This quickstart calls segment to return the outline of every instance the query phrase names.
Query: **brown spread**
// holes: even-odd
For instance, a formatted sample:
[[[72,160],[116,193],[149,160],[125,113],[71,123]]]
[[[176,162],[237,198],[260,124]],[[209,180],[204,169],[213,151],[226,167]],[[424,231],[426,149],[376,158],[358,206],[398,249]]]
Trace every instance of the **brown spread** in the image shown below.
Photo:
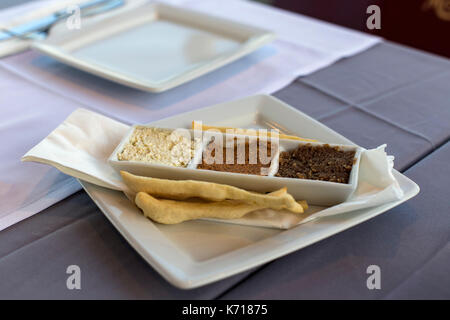
[[[197,168],[200,169],[229,172],[257,175],[268,175],[272,157],[272,146],[269,140],[268,142],[262,141],[261,145],[258,140],[254,140],[250,143],[246,141],[239,141],[234,137],[234,147],[228,146],[223,147],[224,143],[218,146],[214,140],[207,145],[203,155],[202,163],[199,164]],[[263,157],[261,157],[259,150],[260,147],[267,148],[267,150],[262,150]],[[222,149],[222,154],[216,155],[216,150],[219,150]]]
[[[308,144],[298,146],[296,149],[280,153],[279,162],[279,168],[276,176],[280,177],[318,180],[342,183],[348,183],[351,170],[355,160],[355,151],[345,151],[341,150],[337,147],[332,147],[328,145],[318,146],[314,146]]]

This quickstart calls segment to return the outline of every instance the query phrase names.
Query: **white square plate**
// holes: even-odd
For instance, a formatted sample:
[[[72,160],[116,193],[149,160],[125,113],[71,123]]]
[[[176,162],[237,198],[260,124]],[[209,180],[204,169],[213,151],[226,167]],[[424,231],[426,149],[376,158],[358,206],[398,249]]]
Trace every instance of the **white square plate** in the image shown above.
[[[80,181],[83,187],[105,215],[138,253],[169,282],[180,288],[193,288],[213,282],[262,264],[324,239],[374,217],[408,200],[419,192],[419,186],[398,171],[393,172],[404,192],[404,196],[401,200],[376,207],[356,211],[331,217],[321,218],[286,230],[252,227],[206,221],[191,221],[176,225],[163,225],[155,223],[143,216],[138,208],[133,205],[121,192],[111,190]],[[260,95],[225,103],[183,114],[151,123],[151,125],[169,128],[189,128],[192,120],[202,120],[205,124],[249,128],[277,128],[283,133],[309,138],[314,138],[322,142],[339,144],[354,145],[352,142],[308,116],[273,97],[264,95]]]
[[[129,10],[120,14],[110,16],[76,30],[53,33],[46,39],[35,43],[31,46],[38,51],[69,65],[116,82],[139,89],[154,92],[165,91],[216,69],[254,51],[274,39],[274,34],[265,30],[181,8],[159,3],[150,3]]]

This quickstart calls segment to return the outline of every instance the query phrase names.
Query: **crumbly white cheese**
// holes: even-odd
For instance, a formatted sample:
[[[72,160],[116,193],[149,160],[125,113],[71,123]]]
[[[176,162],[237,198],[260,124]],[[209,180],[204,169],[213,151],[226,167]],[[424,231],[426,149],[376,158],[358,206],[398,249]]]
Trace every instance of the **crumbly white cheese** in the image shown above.
[[[118,153],[118,160],[127,160],[142,161],[180,167],[186,167],[193,157],[199,142],[191,139],[189,135],[181,133],[177,131],[173,131],[156,128],[136,127],[133,133],[121,152]]]

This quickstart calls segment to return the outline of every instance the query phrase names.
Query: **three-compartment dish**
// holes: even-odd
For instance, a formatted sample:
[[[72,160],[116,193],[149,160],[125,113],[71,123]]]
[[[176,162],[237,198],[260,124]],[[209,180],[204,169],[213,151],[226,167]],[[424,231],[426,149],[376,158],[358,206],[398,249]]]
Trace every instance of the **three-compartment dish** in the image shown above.
[[[127,171],[133,174],[157,178],[180,180],[197,180],[220,183],[258,192],[270,192],[285,187],[294,198],[307,200],[311,204],[328,206],[343,202],[354,192],[357,184],[361,147],[284,139],[280,139],[269,133],[265,136],[255,130],[255,134],[222,133],[214,130],[173,129],[136,125],[130,129],[108,159],[108,163],[118,171]]]

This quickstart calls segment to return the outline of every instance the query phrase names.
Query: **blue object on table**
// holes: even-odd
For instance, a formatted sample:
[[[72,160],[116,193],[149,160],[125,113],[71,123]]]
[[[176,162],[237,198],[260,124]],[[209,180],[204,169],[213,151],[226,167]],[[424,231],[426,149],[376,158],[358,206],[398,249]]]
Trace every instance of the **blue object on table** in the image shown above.
[[[0,41],[8,40],[12,38],[35,39],[41,39],[46,37],[49,30],[55,23],[71,16],[74,12],[69,12],[65,9],[56,12],[48,16],[34,20],[12,28],[10,29],[0,29]],[[83,3],[79,5],[81,17],[91,16],[106,12],[121,6],[124,4],[124,0],[94,0]]]

